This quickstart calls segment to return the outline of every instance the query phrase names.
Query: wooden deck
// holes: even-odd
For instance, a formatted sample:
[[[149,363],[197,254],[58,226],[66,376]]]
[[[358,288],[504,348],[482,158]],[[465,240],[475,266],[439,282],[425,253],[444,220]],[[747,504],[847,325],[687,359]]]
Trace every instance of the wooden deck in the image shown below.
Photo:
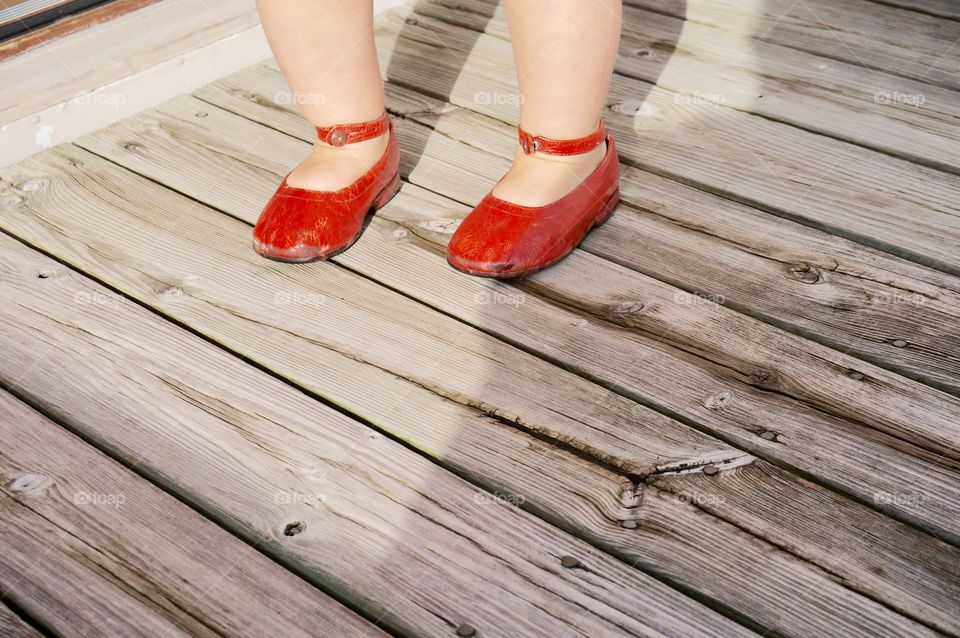
[[[264,261],[250,250],[251,225],[281,176],[307,154],[313,135],[270,61],[0,171],[0,477],[0,635],[221,636],[817,636],[960,636],[960,5],[950,0],[630,0],[606,121],[617,137],[624,169],[619,211],[564,263],[523,281],[506,284],[463,276],[446,266],[442,249],[457,222],[507,168],[515,142],[516,86],[505,22],[495,0],[417,0],[414,12],[390,15],[376,31],[389,101],[401,142],[404,186],[353,248],[327,263],[293,266]]]

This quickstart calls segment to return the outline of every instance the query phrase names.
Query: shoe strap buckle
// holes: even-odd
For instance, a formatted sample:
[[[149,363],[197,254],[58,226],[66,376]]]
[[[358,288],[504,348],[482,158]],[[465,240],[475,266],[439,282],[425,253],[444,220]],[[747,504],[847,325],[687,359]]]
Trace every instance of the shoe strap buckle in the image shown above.
[[[528,155],[539,152],[552,155],[575,155],[587,152],[601,144],[606,138],[607,133],[602,119],[597,128],[591,133],[581,138],[557,140],[531,134],[518,126],[518,136],[520,145],[524,153]]]
[[[382,116],[374,120],[365,122],[346,124],[338,124],[326,127],[316,127],[317,134],[319,140],[334,147],[342,147],[346,145],[378,137],[388,130],[390,123],[389,116],[385,111]]]
[[[518,134],[521,147],[525,154],[527,155],[538,152],[542,147],[542,141],[536,136],[531,135],[522,129],[518,129]]]

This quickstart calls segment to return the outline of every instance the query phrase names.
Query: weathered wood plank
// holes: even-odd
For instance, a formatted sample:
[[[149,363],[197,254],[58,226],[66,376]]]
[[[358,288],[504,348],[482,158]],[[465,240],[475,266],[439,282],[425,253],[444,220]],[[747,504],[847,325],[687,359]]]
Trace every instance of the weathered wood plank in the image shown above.
[[[217,108],[184,97],[143,115],[80,140],[82,144],[120,162],[127,163],[152,178],[249,221],[254,219],[262,202],[293,158],[309,151],[309,146],[274,132],[258,131],[256,126],[228,115]],[[537,348],[543,346],[522,333],[542,333],[536,326],[576,326],[579,320],[576,314],[560,312],[531,295],[461,277],[447,268],[430,243],[417,240],[415,234],[430,238],[448,225],[432,211],[465,213],[464,207],[409,187],[380,215],[406,224],[406,228],[375,219],[364,237],[352,250],[336,258],[357,270],[474,323],[502,331],[501,319],[484,318],[498,312],[463,300],[506,304],[505,314],[516,328],[510,339]],[[559,334],[559,341],[567,345],[588,339],[579,350],[598,352],[596,361],[609,362],[608,351],[621,349],[624,341],[614,333],[615,342],[594,342],[576,327],[568,334]],[[869,552],[845,558],[844,574],[857,573],[850,581],[874,580],[875,553]],[[775,543],[803,547],[804,554],[835,564],[836,554],[823,555],[820,550],[791,535],[789,524],[770,537]],[[656,552],[662,543],[644,549],[647,558],[656,553],[653,569],[669,572],[670,555]],[[904,598],[914,598],[914,593],[886,591],[880,597],[901,609]],[[202,174],[206,166],[225,176],[216,189],[210,190]],[[581,369],[585,363],[562,346],[555,355],[565,363]],[[914,556],[914,544],[927,545],[934,541],[910,530],[913,540],[901,555]],[[825,547],[850,546],[842,537],[845,531],[863,525],[834,527],[832,520],[829,528],[842,536]],[[603,546],[607,533],[588,524],[580,528]],[[861,512],[861,508],[841,499],[846,505],[835,507],[856,516],[883,517]],[[939,556],[947,548],[952,555],[958,551],[935,541],[925,560]],[[918,614],[919,618],[940,617],[942,607]],[[889,586],[871,584],[865,589],[875,596]],[[240,139],[259,139],[254,150],[236,142]],[[131,139],[141,145],[133,155],[126,148]],[[766,619],[769,611],[754,609],[754,617]],[[918,598],[941,594],[943,589],[934,588]],[[891,537],[901,539],[907,530],[901,526]],[[810,517],[810,510],[794,511],[793,516]],[[743,609],[728,598],[719,597],[722,603]],[[563,510],[562,504],[543,504],[554,511]],[[406,142],[408,125],[401,123],[401,134]],[[449,158],[460,153],[447,148],[443,156]],[[766,497],[780,502],[782,495],[772,492]],[[621,539],[618,544],[628,551],[633,545]],[[530,493],[514,482],[513,492]],[[704,593],[702,578],[693,587]],[[779,606],[779,598],[772,597],[767,600]],[[779,521],[790,521],[790,516],[782,516]],[[226,129],[235,134],[224,137]],[[729,574],[741,573],[734,567]]]
[[[953,274],[960,274],[960,190],[960,176],[939,171],[736,110],[676,99],[677,94],[641,81],[615,74],[611,89],[611,108],[604,114],[608,127],[617,134],[618,149],[627,163],[694,184],[731,198]],[[477,98],[484,94],[515,96],[517,91],[509,42],[422,15],[412,24],[396,18],[377,34],[386,78],[513,124],[517,116],[516,100]],[[647,105],[638,111],[645,97]]]
[[[960,134],[956,123],[960,117],[960,95],[956,91],[822,57],[791,48],[748,40],[736,33],[693,22],[685,22],[677,50],[670,54],[665,68],[661,68],[665,60],[633,54],[659,47],[680,25],[661,21],[674,19],[651,12],[626,8],[618,71],[675,92],[674,101],[740,109],[863,146],[955,173],[960,172]]]
[[[589,236],[582,247],[593,253],[855,355],[876,364],[956,394],[960,393],[960,337],[956,320],[960,313],[960,279],[759,211],[632,167],[623,167],[620,194],[631,205]],[[513,158],[515,128],[465,109],[453,108],[439,116],[432,114],[443,111],[443,103],[389,84],[387,94],[392,108],[414,120],[436,128],[441,134],[504,158]],[[485,163],[479,152],[464,150],[478,159],[466,159],[471,168]],[[709,255],[711,269],[689,255]],[[503,169],[503,162],[487,159],[492,171]],[[910,342],[905,348],[892,345],[900,337]]]
[[[441,455],[467,465],[471,474],[485,473],[489,480],[505,483],[509,493],[501,498],[520,501],[550,515],[566,517],[601,546],[610,547],[632,563],[640,562],[694,590],[718,597],[719,603],[761,623],[794,633],[829,630],[841,635],[859,636],[862,631],[882,634],[889,625],[914,634],[923,630],[840,588],[816,570],[716,519],[704,519],[690,503],[670,497],[660,498],[649,492],[647,505],[638,508],[632,488],[625,490],[623,480],[584,463],[572,455],[553,450],[500,425],[492,431],[481,422],[464,424],[464,417],[447,411],[446,436],[434,434],[432,438],[451,441],[436,451],[422,432],[398,432],[414,443],[427,446],[432,455]],[[138,341],[169,349],[170,339],[149,338],[143,323],[121,315],[114,306],[110,323],[102,328],[102,334],[117,334],[117,326],[131,326],[113,338],[122,343],[131,343],[137,334],[143,334]],[[180,379],[181,371],[148,370],[154,378],[176,376],[176,387],[195,387],[193,379]],[[150,356],[149,361],[195,361],[198,356],[186,356],[177,348],[162,357]],[[58,315],[47,308],[50,298],[76,298],[78,293],[56,295],[48,289],[42,297],[42,314]],[[40,334],[58,334],[56,325],[69,325],[70,321],[56,315]],[[156,397],[156,383],[146,382],[137,375],[137,385]],[[417,407],[437,414],[436,406],[426,406],[414,396],[404,396]],[[474,439],[459,433],[461,428],[480,429],[481,438]],[[36,350],[34,344],[24,343],[20,353],[23,357]],[[37,389],[35,380],[28,386],[46,395],[59,394],[49,388]],[[216,371],[226,382],[236,383],[236,375]],[[58,406],[68,402],[66,397],[47,398]],[[37,324],[35,317],[21,318],[24,326]],[[181,454],[164,449],[164,457],[181,458]],[[195,373],[209,378],[214,372],[196,369]],[[123,365],[123,374],[130,375],[132,366]],[[496,453],[486,452],[494,439]],[[130,357],[142,364],[145,355]],[[297,374],[289,369],[281,369],[282,374]],[[96,360],[88,365],[104,368]],[[622,520],[633,521],[630,526],[621,525]],[[107,379],[99,386],[112,387]],[[93,422],[97,414],[85,415]],[[30,264],[28,274],[38,268]],[[244,392],[242,385],[233,392]]]
[[[7,638],[41,638],[42,634],[27,623],[9,608],[0,602],[0,636]],[[7,599],[7,595],[2,598]]]
[[[739,525],[756,530],[777,526],[777,521],[790,520],[791,534],[783,546],[797,549],[802,555],[808,546],[836,551],[832,561],[826,556],[822,566],[846,583],[850,577],[844,573],[845,554],[869,557],[869,571],[873,573],[879,583],[889,583],[892,574],[918,561],[926,561],[943,582],[957,581],[955,567],[950,563],[921,558],[906,549],[910,544],[901,544],[898,532],[890,527],[890,519],[852,519],[850,508],[832,498],[829,492],[806,489],[803,481],[786,480],[769,466],[755,464],[723,474],[719,481],[712,481],[701,473],[655,477],[651,484],[667,491],[671,491],[701,505],[707,511],[719,514]],[[938,629],[955,636],[960,628],[959,604],[955,599],[937,613],[942,623]],[[782,499],[763,499],[763,494],[771,490],[777,491]],[[903,493],[890,498],[924,498],[918,494]],[[834,532],[836,527],[843,527],[848,533],[839,538]],[[920,583],[901,581],[904,586],[911,588]],[[804,516],[802,512],[816,512],[816,516]]]
[[[960,172],[960,136],[956,123],[960,113],[960,101],[955,91],[807,53],[803,51],[750,39],[748,35],[625,5],[619,58],[615,69],[621,74],[655,84],[676,93],[674,100],[735,108],[761,115],[946,170]],[[503,12],[494,10],[495,0],[466,0],[453,7],[444,0],[419,0],[415,12],[502,38],[510,38]]]
[[[0,547],[0,590],[41,625],[57,635],[263,636],[268,635],[312,636],[319,625],[341,636],[387,636],[381,631],[190,509],[5,392],[0,391],[0,476],[4,477],[0,494]],[[3,261],[10,266],[9,238],[5,238]],[[45,369],[42,357],[35,362],[37,373]]]
[[[785,436],[789,430],[797,435],[793,445],[800,446],[787,462],[781,446],[770,446],[776,458],[813,473],[868,501],[877,502],[876,494],[890,494],[890,487],[862,491],[878,478],[866,455],[853,464],[869,444],[874,453],[885,454],[888,447],[901,448],[906,454],[897,454],[909,465],[919,462],[925,468],[931,460],[908,459],[910,454],[925,454],[912,446],[916,436],[907,433],[914,428],[917,399],[907,397],[920,392],[941,406],[934,436],[956,436],[956,399],[880,371],[868,373],[864,363],[825,349],[787,338],[776,332],[728,312],[713,331],[700,321],[715,312],[711,304],[691,304],[688,297],[670,293],[645,278],[625,279],[616,269],[598,262],[598,267],[608,268],[609,281],[595,281],[591,296],[578,301],[576,295],[553,292],[559,298],[602,314],[605,321],[624,322],[609,310],[619,303],[644,300],[645,293],[661,300],[659,308],[685,307],[686,320],[676,323],[678,316],[659,323],[647,307],[632,326],[647,337],[630,334],[632,347],[652,348],[648,367],[662,363],[656,374],[638,374],[634,353],[611,347],[612,357],[623,359],[622,368],[608,382],[623,386],[672,413],[677,412],[740,441],[748,450],[758,443],[755,436],[775,422]],[[476,149],[458,148],[442,135],[429,141],[437,146],[426,151],[410,178],[437,191],[449,193],[458,201],[476,202],[489,186],[469,177],[469,172],[492,166],[492,171],[505,170],[505,159],[498,168],[496,158],[478,157]],[[850,418],[880,429],[891,418],[890,399],[882,390],[875,406],[865,405],[861,379],[849,376],[851,369],[863,373],[866,379],[888,379],[892,384],[910,388],[901,405],[898,429],[907,440],[892,440],[846,422]],[[718,382],[730,391],[745,392],[743,400],[750,401],[750,409],[717,411],[703,409],[703,401],[717,392]],[[231,89],[221,93],[221,102],[240,111],[255,110],[259,117],[268,117],[270,107],[262,104],[257,95]],[[837,450],[837,439],[828,444],[822,438],[827,431],[848,440],[828,471],[816,457],[824,447]],[[660,330],[666,330],[671,343],[698,356],[707,355],[719,367],[710,372],[691,362],[688,354],[665,348]],[[247,218],[252,220],[277,179],[261,182],[262,194],[240,205]],[[955,471],[932,465],[927,469],[916,468],[920,480],[951,483],[948,476]],[[426,149],[423,132],[401,127],[404,148]],[[936,448],[931,461],[956,466],[950,442]],[[937,533],[953,539],[955,512],[936,525]],[[435,229],[451,231],[457,217],[448,215],[428,220]],[[756,332],[773,335],[771,351],[756,348]],[[280,174],[296,161],[297,151],[288,151],[289,160],[276,159]],[[599,365],[595,360],[596,374],[611,375],[609,356]],[[211,192],[198,182],[191,191],[195,197],[209,197]],[[811,406],[813,410],[783,401],[783,393]],[[928,526],[929,516],[940,517],[939,505],[922,515]],[[944,486],[931,484],[921,492],[940,493]],[[772,380],[781,396],[765,390],[765,382]],[[732,340],[730,325],[740,325],[740,338]],[[637,290],[639,280],[654,288],[643,294]],[[902,475],[895,473],[887,478],[894,484],[902,484]],[[124,156],[122,161],[136,166],[137,158]],[[844,419],[824,417],[823,408]],[[564,283],[563,277],[546,277],[548,281]],[[195,132],[176,134],[180,139],[201,133]],[[759,371],[769,373],[763,379],[751,375]],[[656,323],[658,329],[647,329],[648,321]],[[847,408],[840,409],[838,402],[848,401]],[[206,91],[207,99],[214,99],[213,91]],[[447,160],[454,155],[459,159],[455,164]],[[733,345],[745,339],[747,347]],[[677,327],[688,323],[690,332]],[[837,398],[838,389],[847,399]],[[123,145],[115,141],[111,146],[119,148]],[[693,379],[701,379],[697,390]],[[612,288],[610,281],[622,281]],[[217,144],[215,138],[204,143]],[[569,336],[578,340],[589,337]],[[243,95],[241,100],[228,98]]]
[[[116,377],[89,384],[114,368],[101,356],[82,358],[61,374],[61,367],[13,380],[23,392],[48,396],[49,410],[80,431],[163,476],[166,485],[313,580],[336,591],[390,629],[406,634],[447,636],[459,622],[469,622],[487,636],[578,633],[585,635],[748,635],[739,626],[620,561],[475,488],[423,458],[283,384],[194,338],[175,350],[153,321],[134,325],[144,346],[137,359],[147,370],[130,383],[136,411],[81,398],[99,387],[114,387]],[[391,422],[398,438],[419,437],[424,454],[434,457],[466,438],[471,454],[511,458],[536,486],[550,466],[536,463],[531,450],[552,448],[524,435],[510,447],[499,437],[521,397],[496,387],[497,375],[520,388],[520,373],[558,382],[556,394],[544,398],[561,424],[572,410],[581,430],[594,423],[639,418],[629,402],[585,403],[584,393],[596,387],[545,364],[508,355],[509,347],[335,266],[294,267],[266,262],[249,251],[249,226],[203,207],[76,148],[64,146],[27,161],[3,179],[26,188],[20,203],[4,199],[3,223],[9,230],[18,216],[28,239],[210,337],[370,420]],[[691,431],[661,442],[640,438],[632,444],[642,465],[652,469],[666,460],[641,444],[694,454],[717,449],[715,441]],[[94,320],[76,318],[86,333],[110,335],[121,320],[112,308]],[[505,397],[501,405],[470,404],[468,384]],[[47,234],[59,210],[79,222],[69,235]],[[5,377],[35,362],[36,348],[18,349]],[[619,503],[622,479],[597,497]],[[565,569],[559,559],[575,555],[587,569]],[[913,632],[921,629],[904,617],[888,618]],[[289,537],[284,531],[297,522],[306,523],[303,532]],[[426,387],[434,385],[459,402],[444,399]],[[577,400],[569,405],[558,399],[564,390]],[[20,281],[38,281],[30,270],[21,273]],[[100,341],[90,354],[111,353]],[[103,418],[103,409],[119,410],[112,420]],[[572,470],[567,479],[579,481],[582,471]],[[530,426],[545,419],[533,410]],[[482,362],[472,352],[487,352]]]
[[[939,17],[951,19],[960,20],[960,7],[952,0],[872,0],[875,2],[901,8],[913,10]]]
[[[689,187],[636,168],[624,166],[621,184],[622,197],[641,210],[627,209],[588,237],[583,248],[668,282],[702,294],[885,367],[952,392],[960,393],[960,340],[956,334],[960,280],[840,238]],[[197,91],[204,99],[305,140],[313,139],[314,131],[292,107],[270,97],[283,94],[286,85],[274,65],[257,65]],[[390,108],[405,117],[435,127],[438,132],[498,156],[512,159],[516,129],[499,121],[392,84],[386,84]],[[468,148],[457,154],[458,162],[416,169],[426,143],[417,136],[405,136],[402,161],[411,181],[429,186],[435,171],[459,184],[456,196],[463,201],[476,202],[506,169],[509,163]],[[713,267],[705,269],[688,257],[693,252],[710,255]],[[893,345],[899,338],[908,342],[904,348]]]
[[[868,0],[849,0],[839,3],[828,0],[769,0],[744,2],[736,0],[625,0],[628,4],[728,30],[762,41],[775,43],[887,73],[895,73],[920,81],[953,89],[960,89],[960,58],[954,45],[960,37],[960,26],[957,22]]]

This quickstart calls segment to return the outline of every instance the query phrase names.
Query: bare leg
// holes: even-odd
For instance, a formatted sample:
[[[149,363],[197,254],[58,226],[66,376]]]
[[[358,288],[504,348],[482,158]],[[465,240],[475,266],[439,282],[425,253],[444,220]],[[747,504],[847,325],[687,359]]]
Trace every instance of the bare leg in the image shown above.
[[[555,139],[579,138],[593,132],[598,124],[617,54],[621,24],[621,0],[505,0],[504,5],[509,23],[522,99],[520,113],[521,127],[532,134]],[[605,144],[586,154],[574,156],[524,155],[518,144],[513,166],[492,192],[498,197],[521,205],[538,206],[553,202],[572,190],[590,174],[604,156]]]
[[[307,120],[317,127],[375,120],[384,111],[384,98],[373,34],[373,1],[367,0],[257,0],[258,9],[270,46],[298,104]],[[289,185],[317,190],[335,190],[350,184],[375,164],[386,148],[387,134],[377,138],[337,148],[317,142],[311,155],[293,171],[288,179]]]

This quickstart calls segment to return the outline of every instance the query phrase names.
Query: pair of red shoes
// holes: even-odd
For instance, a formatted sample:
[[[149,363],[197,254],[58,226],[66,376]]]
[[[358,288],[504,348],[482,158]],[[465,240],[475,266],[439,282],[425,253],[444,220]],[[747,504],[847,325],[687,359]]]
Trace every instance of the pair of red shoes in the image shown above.
[[[551,204],[537,207],[522,206],[500,199],[489,193],[461,223],[448,244],[447,262],[456,269],[472,275],[502,278],[519,277],[547,267],[563,258],[579,244],[590,230],[608,220],[619,199],[619,163],[612,135],[606,131],[601,121],[596,131],[585,137],[572,140],[554,140],[531,135],[519,129],[520,144],[524,152],[558,155],[574,155],[588,152],[603,143],[607,145],[605,157],[589,176],[572,191]],[[383,156],[370,170],[350,185],[337,191],[315,191],[289,186],[285,178],[262,212],[254,230],[254,248],[260,254],[271,259],[288,262],[305,262],[329,258],[349,248],[361,235],[369,213],[385,205],[400,188],[398,146],[389,116],[385,113],[379,119],[368,122],[317,128],[319,140],[336,147],[377,137],[389,130],[389,141]]]

